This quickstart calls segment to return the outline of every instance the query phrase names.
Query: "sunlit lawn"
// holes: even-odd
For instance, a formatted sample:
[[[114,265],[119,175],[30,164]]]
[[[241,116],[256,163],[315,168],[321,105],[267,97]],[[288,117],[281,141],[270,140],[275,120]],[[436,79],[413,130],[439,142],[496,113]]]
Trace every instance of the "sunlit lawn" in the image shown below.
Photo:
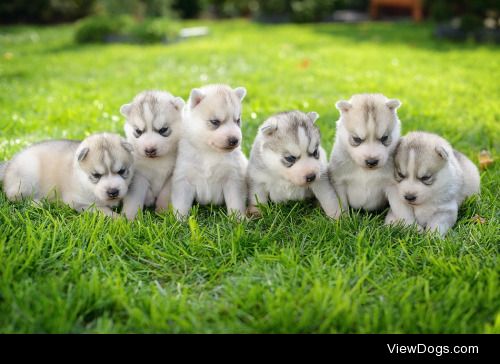
[[[260,220],[240,223],[228,220],[222,207],[195,208],[190,225],[176,222],[171,213],[160,215],[148,210],[133,223],[87,214],[80,215],[66,207],[47,203],[43,209],[7,202],[4,193],[0,193],[0,332],[384,332],[427,333],[500,332],[499,247],[499,207],[500,171],[497,163],[483,173],[481,198],[469,200],[460,211],[458,223],[445,240],[419,235],[412,229],[382,227],[383,214],[353,213],[333,223],[312,202],[271,206]],[[495,46],[445,43],[433,40],[431,25],[391,24],[270,26],[238,21],[208,23],[210,36],[167,45],[73,45],[72,26],[0,28],[0,160],[5,160],[30,143],[49,138],[81,138],[98,131],[122,132],[123,119],[118,108],[143,89],[165,89],[186,99],[191,88],[207,83],[221,82],[248,88],[243,111],[244,151],[248,153],[259,124],[272,113],[295,108],[318,112],[324,147],[331,151],[338,114],[333,103],[358,92],[380,92],[403,101],[399,112],[404,132],[419,129],[440,133],[477,163],[477,155],[482,148],[498,156],[500,129],[500,52]]]

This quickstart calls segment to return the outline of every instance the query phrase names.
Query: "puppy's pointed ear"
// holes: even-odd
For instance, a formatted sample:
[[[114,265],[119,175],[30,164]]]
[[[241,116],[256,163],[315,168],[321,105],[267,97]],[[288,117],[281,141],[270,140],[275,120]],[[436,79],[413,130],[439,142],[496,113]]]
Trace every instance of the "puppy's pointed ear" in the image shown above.
[[[319,114],[318,113],[313,111],[314,112],[309,112],[308,111],[307,116],[312,123],[315,123],[318,118],[319,118]]]
[[[347,101],[343,100],[341,100],[336,103],[336,108],[340,111],[344,113],[349,111],[352,107],[352,104]]]
[[[131,110],[132,104],[125,104],[120,107],[120,113],[124,116],[128,118]]]
[[[132,144],[128,143],[125,139],[121,139],[121,146],[127,151],[131,153],[133,152],[133,148]]]
[[[270,118],[260,129],[260,130],[263,134],[268,136],[273,134],[278,128],[277,120],[274,118]]]
[[[196,89],[192,89],[190,95],[189,100],[191,110],[192,109],[196,107],[203,99],[205,96],[201,90],[194,88]]]
[[[437,146],[435,149],[436,153],[444,160],[447,161],[449,157],[449,156],[448,152],[444,146]]]
[[[247,92],[245,88],[243,87],[238,87],[234,89],[234,91],[240,100],[241,101],[243,100]]]
[[[88,147],[84,147],[78,152],[77,159],[80,163],[81,162],[87,157],[89,150],[89,148]]]
[[[183,108],[185,104],[184,100],[180,97],[175,97],[171,102],[174,107],[179,111]]]
[[[401,105],[401,102],[397,99],[391,99],[386,102],[386,105],[389,109],[394,110],[398,109]]]

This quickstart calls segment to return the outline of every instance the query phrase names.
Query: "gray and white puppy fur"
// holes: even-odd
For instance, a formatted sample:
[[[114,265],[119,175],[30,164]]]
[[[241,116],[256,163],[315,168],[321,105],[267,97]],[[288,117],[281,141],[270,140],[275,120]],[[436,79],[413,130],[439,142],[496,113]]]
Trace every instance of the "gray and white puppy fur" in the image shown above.
[[[0,176],[3,181],[3,188],[9,200],[15,201],[31,197],[36,203],[44,198],[51,200],[59,199],[76,210],[81,211],[91,208],[100,211],[109,216],[116,216],[111,208],[117,206],[126,194],[133,175],[133,163],[132,146],[116,134],[103,133],[89,136],[82,141],[64,140],[51,140],[38,143],[31,146],[18,153],[9,161],[0,168]]]
[[[120,111],[127,119],[124,127],[128,142],[133,145],[135,160],[135,176],[129,193],[124,200],[123,212],[129,220],[135,217],[139,209],[145,206],[155,206],[157,212],[167,209],[170,202],[171,180],[177,156],[178,142],[181,136],[182,116],[182,110],[185,104],[182,98],[174,96],[167,92],[161,91],[144,91],[136,96],[131,103],[121,106]]]
[[[384,221],[388,224],[400,221],[407,225],[417,223],[420,230],[438,231],[442,236],[456,223],[458,208],[467,197],[480,192],[480,177],[476,166],[465,156],[452,148],[446,140],[437,135],[424,132],[411,132],[402,138],[395,152],[394,177],[397,183],[388,190],[390,209]]]
[[[253,215],[261,215],[256,204],[263,204],[270,200],[274,202],[282,202],[292,200],[301,200],[312,197],[316,197],[327,215],[333,218],[338,218],[341,211],[335,191],[329,180],[327,168],[328,164],[326,154],[320,144],[321,140],[319,128],[314,124],[319,116],[316,112],[289,111],[276,114],[267,119],[260,128],[252,147],[247,174],[249,193],[249,203],[248,214]]]
[[[182,137],[179,143],[178,154],[173,176],[172,204],[177,217],[181,220],[187,216],[195,200],[201,204],[220,204],[225,203],[229,213],[235,213],[240,217],[245,214],[247,192],[246,185],[246,170],[248,162],[241,150],[241,117],[242,107],[241,102],[246,94],[246,88],[240,87],[233,89],[226,85],[209,85],[191,90],[189,99],[184,109],[183,128]]]
[[[335,104],[340,113],[340,118],[337,123],[336,136],[329,164],[329,173],[342,206],[345,210],[349,206],[356,209],[363,209],[369,211],[379,210],[388,205],[385,190],[392,180],[393,170],[393,153],[400,136],[400,121],[395,110],[402,104],[396,99],[389,99],[381,94],[356,94],[348,101],[340,101]]]

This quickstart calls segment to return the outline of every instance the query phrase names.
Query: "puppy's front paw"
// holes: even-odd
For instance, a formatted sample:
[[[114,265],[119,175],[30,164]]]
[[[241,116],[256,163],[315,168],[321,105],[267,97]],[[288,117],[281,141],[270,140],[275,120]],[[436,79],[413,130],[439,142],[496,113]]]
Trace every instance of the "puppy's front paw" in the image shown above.
[[[162,206],[157,204],[155,208],[155,212],[159,214],[164,213],[168,211],[168,203],[167,206]]]
[[[254,205],[247,207],[246,213],[247,217],[252,218],[260,218],[262,217],[262,213],[260,209],[256,206],[252,206]]]
[[[113,219],[118,219],[123,218],[123,215],[122,215],[118,213],[113,211],[110,216]]]
[[[122,211],[122,215],[123,215],[128,219],[126,220],[132,221],[134,220],[138,212],[136,209],[123,209]]]
[[[174,211],[174,215],[177,221],[180,222],[185,222],[187,221],[189,217],[189,213],[185,214],[181,213],[178,211]]]
[[[340,218],[342,214],[342,211],[339,206],[339,208],[328,211],[325,211],[326,214],[329,218],[334,219],[336,220]]]
[[[392,212],[389,212],[386,217],[384,223],[386,225],[396,225],[398,222],[401,223],[401,220],[396,217]]]

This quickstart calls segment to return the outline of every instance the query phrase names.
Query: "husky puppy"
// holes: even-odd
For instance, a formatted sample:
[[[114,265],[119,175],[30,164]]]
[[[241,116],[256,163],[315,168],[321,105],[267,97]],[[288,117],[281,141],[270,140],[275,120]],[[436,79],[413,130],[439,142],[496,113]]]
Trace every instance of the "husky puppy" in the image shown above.
[[[249,191],[249,206],[248,213],[252,215],[260,215],[257,203],[265,203],[269,200],[276,202],[295,200],[301,200],[315,196],[328,216],[337,218],[341,212],[336,194],[329,180],[327,168],[328,164],[326,154],[320,144],[320,132],[318,127],[314,124],[319,115],[315,112],[304,113],[299,111],[290,111],[276,114],[265,121],[258,132],[251,151],[247,175]]]
[[[390,210],[386,218],[386,223],[401,221],[407,224],[417,223],[420,229],[426,229],[439,232],[443,236],[456,222],[458,209],[464,198],[480,192],[480,177],[477,168],[469,159],[459,152],[453,149],[449,143],[438,135],[424,132],[411,132],[401,139],[395,153],[394,176],[398,184],[388,190]]]
[[[51,200],[59,199],[79,211],[93,208],[110,216],[115,215],[110,208],[117,206],[121,200],[127,193],[129,185],[133,175],[133,163],[132,146],[116,134],[101,133],[90,136],[82,141],[62,140],[51,140],[32,145],[14,156],[3,168],[3,188],[9,200],[14,201],[30,197],[36,202],[44,198]]]
[[[162,91],[146,91],[137,95],[131,103],[121,106],[120,111],[126,118],[125,129],[127,141],[134,146],[135,168],[135,176],[129,193],[124,199],[123,213],[130,219],[134,218],[138,210],[144,206],[155,206],[157,211],[161,211],[167,208],[170,200],[171,185],[170,181],[175,164],[178,142],[181,134],[183,99]]]
[[[247,160],[241,150],[240,144],[242,139],[241,126],[241,102],[246,94],[246,89],[242,87],[233,89],[226,85],[208,85],[201,88],[192,90],[188,101],[184,109],[183,132],[179,145],[178,154],[172,180],[172,204],[178,218],[183,218],[187,216],[194,200],[201,204],[220,204],[225,201],[228,211],[242,216],[245,212],[246,200],[246,177]]]
[[[400,123],[396,111],[401,104],[398,99],[389,99],[381,94],[359,94],[354,96],[348,101],[340,101],[335,104],[341,115],[337,123],[336,136],[329,165],[330,178],[333,182],[334,186],[343,208],[350,206],[356,209],[361,208],[368,211],[379,210],[387,205],[385,189],[390,183],[393,174],[392,157],[393,152],[400,135]]]

